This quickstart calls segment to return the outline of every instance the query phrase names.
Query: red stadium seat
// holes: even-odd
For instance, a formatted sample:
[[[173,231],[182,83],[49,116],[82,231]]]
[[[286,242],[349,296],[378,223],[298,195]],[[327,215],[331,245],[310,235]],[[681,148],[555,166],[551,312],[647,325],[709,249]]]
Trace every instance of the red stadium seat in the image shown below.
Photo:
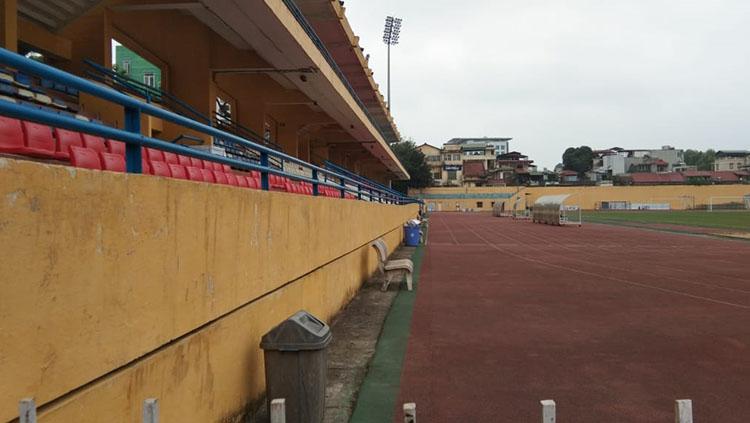
[[[199,169],[201,172],[203,179],[204,183],[205,182],[215,183],[216,181],[212,170],[206,169]]]
[[[69,153],[71,164],[76,167],[99,170],[103,169],[101,163],[98,153],[95,150],[78,146],[72,145],[71,144]]]
[[[55,141],[53,135],[52,130],[49,126],[32,122],[24,121],[22,124],[24,134],[25,154],[33,156],[49,158],[55,157]]]
[[[237,178],[235,174],[231,172],[225,172],[225,175],[227,179],[229,185],[235,186],[239,186],[239,184]]]
[[[174,153],[166,152],[164,152],[164,161],[169,164],[179,164],[178,155]]]
[[[107,151],[104,138],[99,137],[91,134],[81,133],[81,136],[83,140],[83,146],[94,150],[98,153],[105,152]]]
[[[21,154],[25,151],[24,136],[22,125],[19,120],[3,116],[0,116],[0,152],[16,154]]]
[[[151,148],[146,148],[146,156],[149,162],[163,162],[165,161],[164,157],[164,153],[163,151]]]
[[[223,184],[227,185],[229,182],[225,173],[223,172],[214,170],[213,173],[216,183]]]
[[[248,184],[249,188],[256,189],[260,188],[260,186],[259,182],[255,177],[249,176],[245,176],[246,179]]]
[[[204,168],[204,164],[203,160],[196,158],[192,157],[190,158],[191,164],[191,166],[197,168],[201,169]]]
[[[188,167],[188,166],[192,166],[192,164],[191,160],[189,156],[178,155],[178,163],[183,166]]]
[[[54,133],[56,140],[56,148],[55,157],[62,160],[66,160],[70,159],[70,146],[83,147],[83,141],[80,133],[60,128],[55,128]]]
[[[236,177],[238,184],[239,187],[249,188],[249,184],[245,175],[236,175]]]
[[[194,181],[203,181],[203,175],[201,171],[202,169],[197,168],[192,166],[188,166],[186,167],[187,177],[188,179]]]
[[[169,166],[166,162],[158,161],[153,161],[150,163],[151,167],[151,174],[156,176],[171,177],[171,171]]]
[[[108,152],[112,154],[117,154],[125,156],[126,152],[126,144],[123,142],[112,140],[106,140],[105,142],[107,146]]]
[[[281,191],[285,191],[286,189],[285,182],[286,184],[286,178],[284,178],[278,175],[273,174],[269,174],[269,185],[271,190]]]
[[[185,167],[181,165],[177,164],[170,164],[168,163],[169,168],[173,178],[182,179],[188,179],[187,173]]]
[[[100,157],[103,171],[104,170],[120,172],[125,172],[126,168],[126,164],[124,156],[117,154],[104,152],[100,152]]]
[[[255,178],[260,178],[261,174],[260,172],[256,170],[252,170],[251,172],[251,176],[253,176]]]
[[[224,171],[223,166],[221,163],[215,162],[211,162],[212,168],[213,170],[222,172]]]
[[[222,170],[226,173],[230,173],[232,170],[230,166],[226,164],[222,164]]]

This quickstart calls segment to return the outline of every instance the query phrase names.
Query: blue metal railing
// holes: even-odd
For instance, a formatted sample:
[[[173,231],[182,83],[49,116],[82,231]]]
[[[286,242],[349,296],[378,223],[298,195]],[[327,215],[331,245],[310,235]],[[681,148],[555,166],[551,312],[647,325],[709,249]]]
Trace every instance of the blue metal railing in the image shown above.
[[[183,155],[222,163],[245,171],[254,170],[261,172],[261,189],[270,190],[269,175],[273,174],[313,184],[313,195],[319,195],[319,186],[328,186],[339,190],[342,199],[348,191],[360,198],[363,191],[375,193],[379,201],[395,204],[419,203],[416,199],[384,191],[371,182],[366,183],[314,165],[235,135],[139,100],[107,87],[95,83],[4,49],[0,48],[0,64],[46,79],[72,87],[78,90],[122,106],[125,111],[125,130],[86,121],[29,105],[0,100],[0,114],[20,119],[27,120],[125,142],[127,171],[131,173],[142,173],[141,147],[153,148]],[[153,116],[216,138],[224,139],[257,150],[260,155],[260,164],[225,157],[142,135],[140,125],[142,113]],[[311,171],[312,177],[293,174],[269,165],[269,158],[296,164]]]
[[[366,182],[378,188],[383,192],[387,192],[399,196],[403,195],[402,193],[395,190],[391,188],[375,182],[361,176],[347,169],[329,161],[325,161],[323,165],[326,168],[332,171],[343,175],[358,181],[362,182]]]

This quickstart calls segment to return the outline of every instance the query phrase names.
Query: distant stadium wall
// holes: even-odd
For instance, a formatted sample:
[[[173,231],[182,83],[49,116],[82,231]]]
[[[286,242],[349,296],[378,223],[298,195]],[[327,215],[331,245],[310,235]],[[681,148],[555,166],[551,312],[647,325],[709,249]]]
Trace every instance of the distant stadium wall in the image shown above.
[[[403,222],[417,214],[417,206],[391,206],[363,202],[260,191],[149,176],[95,171],[0,158],[0,285],[0,421],[9,421],[18,415],[17,404],[23,397],[35,397],[43,422],[139,422],[144,398],[158,397],[163,422],[201,422],[232,421],[264,391],[263,357],[258,342],[268,329],[301,308],[327,320],[345,305],[378,266],[370,241],[384,236],[390,251],[401,242]]]
[[[632,203],[669,203],[672,209],[680,209],[706,207],[711,197],[741,197],[750,194],[750,185],[675,185],[653,186],[579,186],[517,187],[478,187],[456,188],[429,188],[410,191],[410,195],[424,199],[427,208],[437,211],[456,211],[460,210],[491,211],[494,203],[505,203],[505,210],[511,210],[516,200],[521,208],[532,204],[539,197],[543,195],[571,194],[570,204],[577,204],[585,210],[593,210],[600,207],[602,202],[613,202],[620,201]]]

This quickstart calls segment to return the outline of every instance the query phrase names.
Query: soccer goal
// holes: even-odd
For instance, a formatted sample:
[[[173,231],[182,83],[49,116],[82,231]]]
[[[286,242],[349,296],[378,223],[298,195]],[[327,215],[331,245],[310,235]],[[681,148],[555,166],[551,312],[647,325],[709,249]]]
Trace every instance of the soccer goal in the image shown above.
[[[691,195],[683,195],[685,196],[663,197],[653,197],[649,199],[649,204],[654,204],[667,205],[662,207],[662,209],[675,210],[691,210],[695,209],[695,197]]]
[[[750,193],[743,196],[713,196],[709,198],[709,202],[706,209],[710,212],[715,211],[750,211]]]

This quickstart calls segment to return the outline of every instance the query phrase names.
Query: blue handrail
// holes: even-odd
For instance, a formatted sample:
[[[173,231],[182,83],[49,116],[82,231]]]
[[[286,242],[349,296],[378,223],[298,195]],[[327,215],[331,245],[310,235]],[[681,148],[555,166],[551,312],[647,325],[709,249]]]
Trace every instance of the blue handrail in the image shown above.
[[[261,185],[264,190],[270,190],[269,173],[311,183],[314,195],[318,195],[320,185],[328,186],[338,189],[342,199],[348,191],[358,196],[363,189],[377,193],[379,197],[389,203],[406,204],[419,202],[419,200],[404,196],[396,196],[377,187],[372,183],[365,183],[320,167],[232,134],[123,94],[109,87],[100,85],[50,66],[27,58],[16,53],[0,48],[0,64],[78,89],[80,91],[120,105],[125,108],[125,130],[119,129],[100,124],[89,122],[37,108],[31,105],[0,101],[0,114],[50,125],[126,142],[126,157],[128,172],[141,173],[141,147],[148,147],[202,159],[215,161],[245,170],[255,170],[261,172]],[[260,164],[223,157],[184,146],[144,136],[140,131],[140,118],[141,112],[217,138],[227,139],[260,152]],[[310,170],[312,174],[312,178],[286,172],[269,166],[269,157],[297,164]],[[324,177],[326,181],[321,181],[318,177]]]
[[[324,167],[330,170],[343,175],[347,176],[351,178],[359,181],[366,182],[376,187],[385,192],[389,192],[395,195],[403,195],[403,194],[391,188],[370,180],[347,169],[332,162],[326,160],[324,163]]]

